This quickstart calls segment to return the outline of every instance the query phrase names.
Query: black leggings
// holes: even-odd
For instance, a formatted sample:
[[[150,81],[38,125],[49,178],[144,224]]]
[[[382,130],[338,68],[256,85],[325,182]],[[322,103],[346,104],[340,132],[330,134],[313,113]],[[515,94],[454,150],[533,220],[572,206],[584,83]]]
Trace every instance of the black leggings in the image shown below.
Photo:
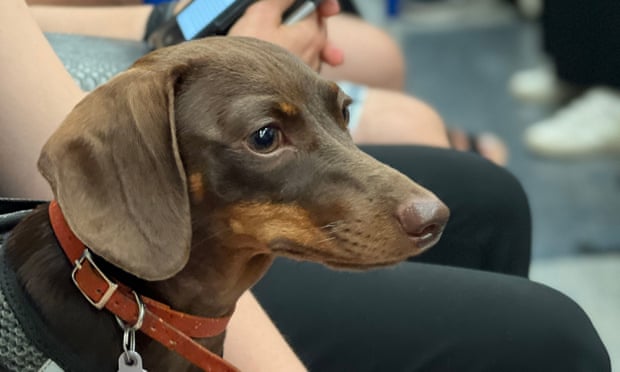
[[[503,371],[589,371],[604,372],[610,370],[609,356],[586,314],[570,299],[556,291],[526,280],[530,256],[530,220],[527,200],[520,185],[509,173],[474,155],[446,150],[418,147],[364,147],[365,151],[396,168],[435,192],[451,208],[451,219],[440,243],[424,255],[396,267],[363,273],[336,272],[315,264],[279,259],[253,290],[256,296],[310,371]]]
[[[620,89],[620,32],[620,1],[614,0],[545,0],[542,22],[542,35],[545,50],[553,60],[558,75],[561,79],[573,84],[585,86],[602,85],[610,86]]]

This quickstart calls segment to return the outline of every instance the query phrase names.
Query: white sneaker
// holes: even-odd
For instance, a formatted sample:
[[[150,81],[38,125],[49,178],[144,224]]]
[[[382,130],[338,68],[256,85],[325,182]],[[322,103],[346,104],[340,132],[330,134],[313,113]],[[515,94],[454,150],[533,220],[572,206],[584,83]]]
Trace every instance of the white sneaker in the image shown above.
[[[549,64],[544,64],[537,67],[520,71],[513,74],[508,83],[508,87],[511,94],[522,101],[542,104],[557,103],[569,97],[573,93],[573,89],[558,79],[554,68]]]
[[[598,87],[591,89],[564,108],[560,109],[554,116],[538,123],[527,129],[525,133],[525,143],[530,150],[540,155],[551,157],[567,157],[620,151],[620,92],[612,89]]]
[[[519,11],[522,15],[531,20],[537,20],[541,17],[543,9],[543,0],[517,0],[516,4]]]

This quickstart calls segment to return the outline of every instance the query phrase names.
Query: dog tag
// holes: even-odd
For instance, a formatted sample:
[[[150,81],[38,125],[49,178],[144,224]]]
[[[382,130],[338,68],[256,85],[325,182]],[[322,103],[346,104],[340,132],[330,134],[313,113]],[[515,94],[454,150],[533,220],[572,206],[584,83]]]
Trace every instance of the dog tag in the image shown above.
[[[129,351],[124,352],[120,355],[118,364],[119,364],[118,372],[148,372],[142,368],[142,361],[141,357],[137,352],[129,350]],[[129,358],[132,363],[130,364],[126,363]]]

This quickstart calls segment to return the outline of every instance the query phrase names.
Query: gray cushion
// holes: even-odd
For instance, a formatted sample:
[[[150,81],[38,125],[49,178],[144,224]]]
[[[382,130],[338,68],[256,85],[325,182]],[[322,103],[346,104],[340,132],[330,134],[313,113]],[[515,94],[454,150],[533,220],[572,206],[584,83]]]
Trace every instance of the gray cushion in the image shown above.
[[[89,91],[104,83],[116,74],[128,68],[137,59],[150,51],[145,42],[137,41],[68,34],[46,33],[46,36],[52,47],[73,77],[83,90]]]

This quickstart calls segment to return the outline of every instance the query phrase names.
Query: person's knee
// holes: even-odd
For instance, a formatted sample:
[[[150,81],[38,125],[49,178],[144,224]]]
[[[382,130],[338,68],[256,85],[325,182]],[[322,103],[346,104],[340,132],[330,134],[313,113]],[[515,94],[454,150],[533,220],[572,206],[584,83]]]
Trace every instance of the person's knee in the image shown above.
[[[516,218],[520,221],[530,221],[531,217],[530,212],[529,200],[521,182],[514,174],[505,168],[488,162],[487,166],[495,170],[485,172],[486,177],[480,179],[484,180],[485,186],[479,191],[481,194],[479,200],[487,209],[489,216],[495,220],[504,221],[510,223],[514,223]]]
[[[397,92],[378,89],[369,89],[362,110],[359,125],[352,134],[357,143],[380,144],[416,144],[440,147],[449,147],[446,132],[442,118],[434,109],[427,104],[413,97]]]
[[[524,300],[514,305],[518,310],[513,313],[519,315],[514,319],[505,319],[512,323],[511,330],[506,331],[511,342],[503,345],[514,350],[498,350],[500,354],[513,356],[502,359],[506,366],[498,366],[502,371],[517,370],[540,371],[592,371],[605,372],[611,369],[609,356],[601,340],[589,318],[579,305],[567,296],[551,288],[536,283],[527,288],[529,292]],[[523,369],[515,368],[519,365],[527,368]]]
[[[458,159],[459,167],[451,168],[450,179],[459,180],[459,186],[453,191],[460,195],[459,200],[466,194],[470,213],[481,217],[485,216],[489,221],[494,222],[500,221],[505,224],[524,223],[529,224],[531,218],[529,200],[521,182],[512,172],[505,168],[497,165],[473,153],[453,152],[451,156]]]

